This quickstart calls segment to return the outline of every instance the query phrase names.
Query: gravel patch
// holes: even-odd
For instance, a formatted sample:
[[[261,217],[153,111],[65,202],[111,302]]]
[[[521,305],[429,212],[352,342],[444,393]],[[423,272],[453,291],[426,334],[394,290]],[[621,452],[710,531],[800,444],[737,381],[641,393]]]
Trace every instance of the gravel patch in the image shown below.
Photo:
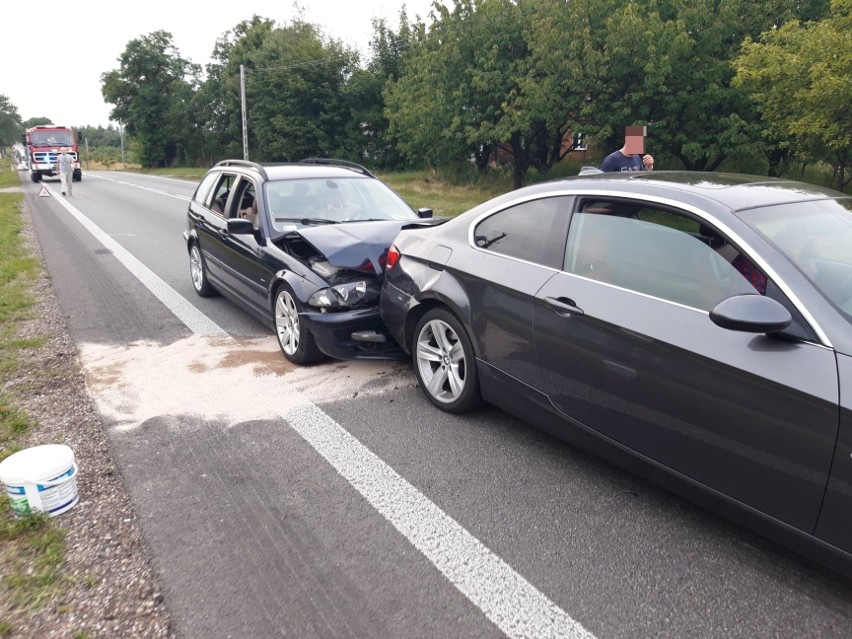
[[[78,480],[79,504],[51,520],[67,534],[67,552],[65,573],[69,579],[62,596],[37,612],[13,607],[0,590],[0,620],[13,627],[11,637],[24,639],[71,638],[88,639],[173,638],[169,614],[164,604],[159,579],[151,563],[150,554],[128,496],[122,474],[115,464],[107,435],[97,409],[87,390],[77,349],[67,332],[66,324],[44,269],[31,290],[37,302],[34,319],[22,325],[20,337],[40,336],[46,339],[41,348],[22,351],[20,373],[4,385],[4,390],[37,425],[27,434],[24,447],[60,442],[71,447],[79,467]],[[22,239],[37,258],[42,258],[28,211],[24,206],[24,228]]]

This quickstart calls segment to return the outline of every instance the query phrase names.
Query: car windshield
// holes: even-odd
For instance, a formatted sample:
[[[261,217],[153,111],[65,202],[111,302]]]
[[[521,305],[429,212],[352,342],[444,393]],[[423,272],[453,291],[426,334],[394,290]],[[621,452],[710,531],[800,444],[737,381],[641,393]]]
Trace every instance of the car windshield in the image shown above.
[[[741,212],[739,216],[782,252],[847,319],[852,323],[852,200],[841,199],[804,202],[767,207]]]
[[[71,131],[53,130],[35,131],[31,132],[31,141],[34,146],[73,146],[73,137]]]
[[[302,227],[326,223],[352,223],[365,221],[418,219],[417,214],[393,191],[378,179],[354,177],[350,178],[323,178],[269,181],[264,186],[272,226],[277,233],[286,233]]]

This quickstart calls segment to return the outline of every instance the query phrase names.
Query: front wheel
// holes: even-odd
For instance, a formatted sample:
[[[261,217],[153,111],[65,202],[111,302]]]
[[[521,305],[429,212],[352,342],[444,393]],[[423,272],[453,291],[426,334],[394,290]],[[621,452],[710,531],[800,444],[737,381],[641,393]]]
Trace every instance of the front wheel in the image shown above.
[[[323,358],[323,354],[317,346],[314,337],[299,316],[301,307],[292,290],[288,285],[282,283],[276,294],[274,308],[276,336],[280,347],[285,357],[294,364],[303,365],[315,363]]]
[[[452,413],[462,413],[477,407],[481,402],[477,372],[472,345],[462,324],[454,315],[443,309],[434,309],[429,311],[420,319],[415,330],[412,346],[414,369],[420,385],[429,400],[442,410]]]
[[[197,243],[193,242],[190,248],[189,256],[190,258],[190,269],[193,286],[197,294],[202,297],[210,297],[216,294],[215,288],[209,283],[207,276],[206,268]]]

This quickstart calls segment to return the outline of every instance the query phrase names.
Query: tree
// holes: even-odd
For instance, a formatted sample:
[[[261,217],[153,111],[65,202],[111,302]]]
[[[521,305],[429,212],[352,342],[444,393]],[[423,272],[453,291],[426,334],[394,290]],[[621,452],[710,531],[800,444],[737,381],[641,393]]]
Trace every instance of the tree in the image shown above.
[[[12,104],[7,96],[0,94],[0,148],[12,146],[15,143],[20,141],[20,136],[24,128],[16,106]]]
[[[852,106],[852,0],[832,0],[829,16],[817,22],[790,22],[779,29],[765,32],[758,41],[747,41],[735,63],[737,84],[749,90],[767,127],[767,134],[786,141],[782,144],[801,158],[827,162],[833,169],[837,188],[844,189],[852,179],[849,169],[852,164],[852,121],[849,116]]]
[[[276,27],[274,21],[254,15],[251,20],[240,22],[232,29],[224,33],[217,41],[212,54],[212,61],[206,68],[206,77],[195,99],[196,111],[201,129],[200,136],[205,142],[210,158],[242,157],[242,115],[240,77],[240,64],[249,69],[253,68],[252,58],[255,52],[262,47],[264,42]],[[253,127],[249,127],[250,148],[257,148],[253,141]]]
[[[546,170],[560,155],[552,151],[554,145],[561,149],[564,132],[564,117],[553,117],[552,102],[535,97],[542,95],[531,89],[529,11],[537,3],[506,0],[457,0],[452,11],[436,3],[433,12],[435,20],[426,34],[415,42],[401,78],[387,88],[385,95],[390,130],[402,151],[410,158],[421,158],[436,166],[472,160],[482,171],[493,161],[508,161],[513,169],[513,184],[518,188],[531,165]]]
[[[352,140],[354,127],[344,93],[346,83],[358,61],[357,53],[334,40],[324,42],[316,26],[296,20],[291,26],[274,30],[251,58],[251,66],[247,73],[246,94],[249,101],[249,129],[253,136],[257,158],[263,160],[292,161],[311,156],[349,157],[355,152],[348,143]]]
[[[26,120],[23,124],[24,128],[30,128],[41,125],[47,125],[54,124],[54,122],[51,118],[43,117],[34,117]]]
[[[572,129],[586,131],[605,151],[620,147],[625,126],[635,124],[650,125],[648,147],[664,161],[657,164],[676,163],[689,170],[716,170],[725,159],[736,154],[762,152],[761,126],[745,91],[732,83],[733,71],[730,64],[744,38],[791,19],[799,11],[818,12],[820,3],[794,0],[651,0],[642,3],[617,0],[573,0],[568,3],[555,3],[544,0],[526,0],[536,8],[531,44],[537,67],[546,74],[540,88],[558,96],[568,113]]]
[[[134,139],[137,158],[143,166],[167,166],[192,156],[196,143],[192,133],[190,106],[200,71],[199,67],[182,58],[173,45],[171,33],[158,31],[129,42],[119,59],[120,68],[101,75],[103,97],[107,103],[115,105],[110,114],[112,120],[123,123],[128,136]]]
[[[77,127],[78,132],[83,136],[87,143],[91,148],[100,147],[109,147],[120,148],[121,144],[121,133],[119,129],[112,125],[105,127],[101,126],[93,127],[91,126]]]
[[[355,68],[345,88],[345,97],[349,105],[351,115],[353,140],[350,145],[356,152],[358,159],[380,168],[396,168],[404,163],[388,132],[389,123],[385,113],[384,89],[388,84],[397,81],[403,72],[405,53],[412,44],[412,32],[404,6],[399,15],[399,26],[396,32],[392,31],[383,19],[373,21],[373,35],[370,43],[371,56],[365,68]]]
[[[204,128],[217,151],[231,157],[242,156],[242,115],[240,85],[240,66],[244,69],[250,158],[257,161],[291,161],[319,155],[359,159],[358,122],[353,118],[346,87],[358,64],[357,53],[334,40],[325,40],[319,27],[298,18],[286,27],[277,27],[273,21],[254,16],[251,21],[242,22],[221,37],[214,51],[214,63],[207,67],[208,77],[199,93],[207,104]]]

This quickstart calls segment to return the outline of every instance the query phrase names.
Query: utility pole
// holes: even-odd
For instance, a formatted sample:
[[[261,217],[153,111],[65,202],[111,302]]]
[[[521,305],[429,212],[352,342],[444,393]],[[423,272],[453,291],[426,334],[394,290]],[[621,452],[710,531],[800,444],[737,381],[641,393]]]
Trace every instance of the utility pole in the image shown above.
[[[241,99],[242,121],[243,149],[243,159],[247,161],[249,160],[248,138],[247,131],[246,99],[245,90],[245,74],[244,65],[240,63],[240,83]]]

